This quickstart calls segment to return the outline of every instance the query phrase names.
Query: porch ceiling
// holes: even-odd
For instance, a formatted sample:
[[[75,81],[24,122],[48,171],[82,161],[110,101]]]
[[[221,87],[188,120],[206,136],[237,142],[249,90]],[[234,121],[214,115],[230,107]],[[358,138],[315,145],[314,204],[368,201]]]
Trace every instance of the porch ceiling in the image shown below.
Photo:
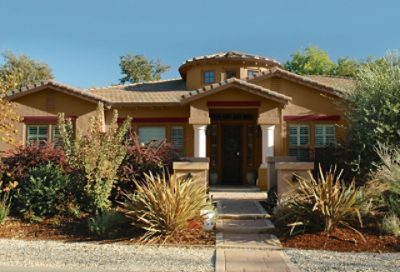
[[[279,93],[255,84],[250,83],[236,78],[230,78],[230,79],[206,86],[190,92],[182,96],[181,104],[186,104],[204,97],[218,93],[229,88],[235,87],[246,92],[283,104],[289,104],[287,103],[293,99],[288,96]]]

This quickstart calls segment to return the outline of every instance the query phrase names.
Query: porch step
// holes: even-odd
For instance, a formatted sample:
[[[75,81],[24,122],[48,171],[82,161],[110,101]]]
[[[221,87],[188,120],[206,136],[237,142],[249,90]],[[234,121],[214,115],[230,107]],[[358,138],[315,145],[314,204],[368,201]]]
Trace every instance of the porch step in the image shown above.
[[[218,232],[216,235],[216,248],[238,248],[251,249],[274,250],[278,250],[282,249],[282,245],[280,241],[274,234],[262,233],[248,233],[244,234],[238,233],[226,233]]]
[[[267,219],[271,218],[271,215],[269,214],[231,214],[227,213],[225,214],[219,214],[218,217],[220,219],[226,219],[245,220],[250,220],[263,219]]]
[[[247,220],[239,219],[218,219],[216,225],[216,230],[220,232],[227,233],[275,233],[275,227],[269,219],[245,219]]]

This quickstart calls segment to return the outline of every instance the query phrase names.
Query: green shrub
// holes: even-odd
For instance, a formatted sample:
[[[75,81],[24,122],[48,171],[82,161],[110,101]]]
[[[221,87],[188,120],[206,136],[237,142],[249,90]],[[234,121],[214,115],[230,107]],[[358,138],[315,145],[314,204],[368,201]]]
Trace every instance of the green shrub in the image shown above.
[[[377,169],[373,175],[374,179],[381,183],[379,187],[381,190],[376,190],[378,199],[380,198],[383,210],[387,214],[394,214],[400,217],[400,149],[394,149],[381,145],[377,149],[378,156],[380,157],[381,161]]]
[[[61,168],[50,163],[43,165],[29,169],[27,174],[27,178],[19,183],[19,189],[16,194],[13,207],[20,213],[25,215],[28,218],[37,219],[54,216],[54,215],[64,213],[66,209],[66,206],[71,197],[68,191],[71,184],[71,176],[63,171]]]
[[[98,237],[104,238],[108,238],[112,237],[117,233],[120,226],[127,221],[124,215],[115,211],[106,211],[93,216],[88,219],[88,227],[89,233]]]
[[[141,182],[134,181],[137,187],[136,193],[125,194],[126,200],[122,203],[126,212],[126,216],[130,219],[133,225],[141,228],[147,231],[142,239],[167,239],[185,235],[188,228],[188,223],[192,220],[197,220],[202,221],[200,214],[201,210],[206,208],[210,205],[207,201],[205,187],[200,185],[191,178],[178,178],[171,176],[167,179],[166,175],[160,175],[154,176],[150,173],[149,175],[145,175],[145,180]]]
[[[60,114],[59,119],[60,134],[62,139],[62,144],[69,164],[75,168],[80,170],[83,175],[82,184],[85,200],[82,208],[93,214],[97,214],[109,209],[111,205],[110,197],[112,188],[118,177],[117,172],[126,154],[126,147],[125,138],[131,118],[127,118],[123,125],[118,130],[118,114],[115,110],[109,129],[105,130],[104,115],[104,108],[103,104],[99,103],[96,116],[92,117],[89,122],[87,134],[83,136],[77,135],[75,138],[71,120],[66,121],[63,114]]]
[[[395,235],[396,236],[400,236],[400,219],[397,215],[393,214],[389,214],[384,217],[381,225],[380,226],[381,231],[382,231],[387,234]]]
[[[348,162],[352,167],[354,172],[362,178],[364,178],[376,169],[375,164],[380,162],[380,159],[376,152],[375,148],[381,143],[391,146],[400,146],[400,120],[399,116],[400,108],[400,56],[397,54],[389,54],[383,59],[372,61],[367,64],[362,66],[357,76],[357,83],[355,89],[346,93],[345,98],[348,104],[345,110],[348,126],[346,140],[346,145],[348,152],[346,155]]]
[[[332,169],[324,175],[321,167],[319,167],[320,173],[316,181],[310,171],[309,175],[309,179],[298,177],[299,189],[285,196],[283,200],[278,207],[276,215],[276,223],[283,228],[290,228],[291,234],[295,231],[322,230],[328,233],[337,226],[341,225],[355,229],[351,226],[356,220],[362,225],[361,215],[362,209],[366,208],[369,199],[365,196],[363,188],[356,188],[354,181],[347,185],[340,180],[342,171],[336,175],[336,168]]]

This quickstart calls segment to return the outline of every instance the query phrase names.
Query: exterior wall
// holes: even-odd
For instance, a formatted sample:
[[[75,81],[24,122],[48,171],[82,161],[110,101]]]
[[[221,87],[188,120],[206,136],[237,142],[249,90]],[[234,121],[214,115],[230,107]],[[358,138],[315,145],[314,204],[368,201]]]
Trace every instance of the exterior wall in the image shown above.
[[[16,109],[17,113],[22,117],[30,116],[43,117],[54,117],[52,121],[31,121],[28,123],[25,120],[15,125],[18,132],[16,136],[17,144],[25,144],[26,130],[26,125],[29,124],[56,124],[58,113],[64,112],[66,116],[71,116],[76,117],[75,121],[76,131],[78,133],[84,133],[87,124],[91,116],[95,114],[97,104],[86,101],[73,96],[61,93],[50,88],[32,94],[15,99]],[[0,144],[0,150],[6,150],[10,148],[10,146],[4,144]],[[51,97],[52,105],[50,106],[48,102],[49,96]]]
[[[282,148],[277,149],[277,155],[284,156],[288,154],[288,149],[287,128],[289,124],[304,124],[310,126],[310,138],[311,143],[314,142],[314,128],[316,124],[336,124],[336,136],[338,141],[344,138],[345,132],[344,128],[346,124],[343,113],[343,110],[340,105],[340,98],[327,94],[323,94],[317,90],[285,79],[277,78],[268,78],[263,80],[254,82],[259,85],[286,95],[292,97],[292,101],[287,106],[282,109],[281,130],[279,137],[281,140]],[[304,121],[285,121],[283,117],[293,115],[333,115],[331,116],[340,115],[340,121],[314,121],[310,120]]]

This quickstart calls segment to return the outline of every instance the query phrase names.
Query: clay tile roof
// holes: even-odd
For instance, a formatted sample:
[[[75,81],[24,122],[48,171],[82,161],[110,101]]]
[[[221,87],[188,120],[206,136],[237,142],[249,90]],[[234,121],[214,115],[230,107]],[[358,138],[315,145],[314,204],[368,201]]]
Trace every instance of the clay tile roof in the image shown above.
[[[328,80],[321,79],[325,76],[318,76],[318,78],[315,76],[305,76],[299,75],[277,67],[273,67],[262,72],[253,77],[246,78],[246,81],[253,82],[257,82],[262,79],[267,77],[277,76],[309,86],[315,89],[332,95],[341,96],[345,90],[337,84],[333,85],[333,79],[329,85]],[[341,80],[344,82],[344,79]],[[350,79],[345,79],[348,80]]]
[[[31,85],[21,87],[21,88],[8,91],[7,95],[7,99],[12,100],[25,95],[41,90],[46,87],[51,87],[51,86],[56,88],[64,93],[75,96],[94,102],[102,102],[108,104],[109,101],[101,97],[74,87],[57,82],[53,80],[44,80]]]
[[[200,60],[209,59],[247,59],[262,60],[270,62],[275,64],[279,66],[281,66],[280,62],[277,61],[273,59],[262,56],[247,53],[236,51],[228,51],[226,52],[222,52],[206,55],[194,57],[183,62],[182,64],[184,64]]]
[[[107,100],[114,104],[142,104],[149,103],[153,104],[158,103],[179,103],[182,95],[183,95],[189,92],[185,86],[185,82],[181,79],[172,79],[168,80],[163,80],[131,84],[87,89],[87,92]]]
[[[308,75],[304,77],[306,77],[318,82],[321,83],[325,84],[334,88],[340,89],[340,90],[344,91],[348,91],[354,89],[356,84],[356,80],[352,78],[346,77],[334,76],[314,75]]]
[[[211,60],[219,60],[223,59],[228,60],[254,61],[257,61],[262,63],[266,63],[271,66],[278,67],[282,67],[281,63],[276,60],[267,57],[236,51],[225,51],[227,52],[222,52],[206,55],[190,58],[183,62],[179,68],[179,71],[182,77],[185,78],[185,70],[186,66],[192,63],[200,61]]]
[[[268,89],[258,85],[250,83],[246,81],[235,78],[231,78],[220,82],[205,86],[201,88],[191,91],[184,95],[182,95],[182,100],[180,101],[184,104],[191,101],[196,100],[196,99],[213,93],[217,91],[228,87],[235,84],[246,88],[249,92],[257,94],[268,98],[281,103],[287,104],[292,98],[274,91]]]

